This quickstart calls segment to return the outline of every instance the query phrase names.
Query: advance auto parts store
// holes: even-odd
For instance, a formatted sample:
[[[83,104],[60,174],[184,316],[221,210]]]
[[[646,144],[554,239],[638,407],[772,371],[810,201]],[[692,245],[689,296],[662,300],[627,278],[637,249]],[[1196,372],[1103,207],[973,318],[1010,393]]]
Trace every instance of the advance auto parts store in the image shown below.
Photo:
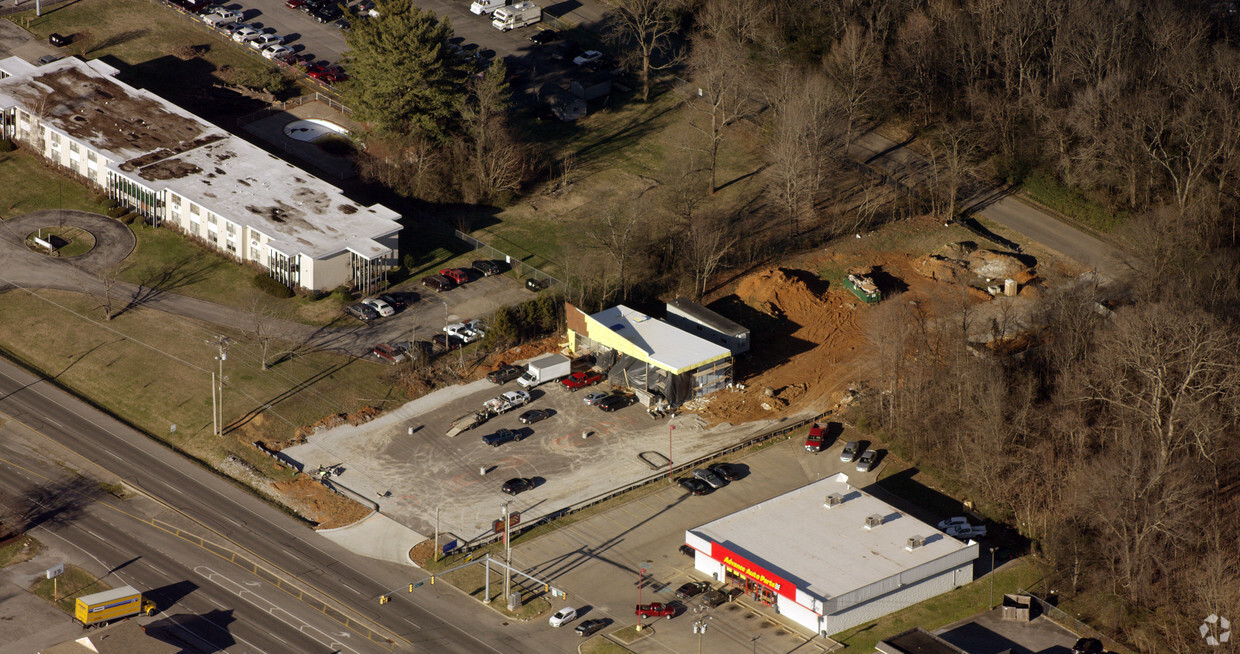
[[[687,531],[685,543],[697,550],[694,567],[731,587],[743,589],[750,599],[765,604],[816,634],[829,636],[938,595],[970,582],[979,547],[976,543],[961,543],[925,523],[898,512],[888,504],[849,485],[846,474],[838,474]]]

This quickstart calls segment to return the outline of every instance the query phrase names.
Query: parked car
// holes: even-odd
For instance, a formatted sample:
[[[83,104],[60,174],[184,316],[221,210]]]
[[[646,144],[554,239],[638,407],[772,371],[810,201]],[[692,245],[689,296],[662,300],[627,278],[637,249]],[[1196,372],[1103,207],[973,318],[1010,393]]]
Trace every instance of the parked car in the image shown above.
[[[431,340],[434,345],[444,350],[457,350],[464,346],[465,342],[457,336],[449,334],[435,334]]]
[[[275,34],[262,34],[246,41],[250,47],[260,51],[267,47],[275,45],[280,45],[283,41],[283,37]]]
[[[857,441],[849,441],[846,444],[841,453],[840,460],[843,462],[851,462],[855,460],[860,449],[860,443]]]
[[[262,49],[262,57],[272,60],[285,59],[296,53],[290,46],[279,44],[273,44]]]
[[[445,333],[456,336],[466,343],[471,343],[481,339],[484,334],[471,329],[466,323],[463,322],[447,325],[442,328]]]
[[[286,0],[285,5],[288,8],[293,9],[297,9],[305,4],[306,0]]]
[[[600,383],[603,379],[603,375],[590,371],[575,372],[561,380],[561,384],[572,392],[582,388],[588,387]]]
[[[974,525],[964,524],[950,526],[943,530],[947,535],[963,540],[986,537],[987,533],[987,528],[983,525]]]
[[[351,24],[349,20],[343,18],[336,20],[333,24],[334,26],[342,31],[347,32],[351,30]]]
[[[725,484],[725,482],[712,472],[706,469],[694,469],[691,473],[694,477],[706,483],[713,489],[717,489],[722,488]]]
[[[523,424],[532,424],[551,417],[552,413],[548,410],[542,409],[531,409],[521,414],[517,419]]]
[[[382,361],[392,364],[397,364],[406,360],[406,355],[404,350],[393,345],[384,343],[378,345],[373,348],[372,353]]]
[[[529,37],[530,41],[538,45],[541,45],[553,42],[559,39],[558,33],[554,30],[547,29],[537,32]]]
[[[823,445],[824,439],[823,429],[820,424],[815,422],[811,427],[804,446],[806,450],[813,453],[817,453],[821,451]]]
[[[585,396],[584,403],[588,405],[596,405],[611,395],[603,392],[591,392]]]
[[[573,63],[578,66],[583,66],[594,62],[602,58],[603,54],[602,52],[595,50],[589,50],[573,58]]]
[[[739,478],[740,474],[739,470],[731,464],[720,462],[708,466],[706,468],[725,481],[733,481]]]
[[[711,583],[704,581],[698,581],[696,582],[688,582],[679,587],[675,592],[676,597],[682,599],[688,599],[694,597],[711,589]]]
[[[702,603],[707,606],[714,608],[719,606],[733,599],[741,593],[740,589],[731,588],[733,589],[719,589],[710,591],[702,596]]]
[[[252,29],[257,30],[247,23],[233,23],[228,25],[218,26],[220,30],[231,37],[235,36],[236,33],[244,29]]]
[[[469,280],[469,275],[465,270],[456,268],[447,268],[439,271],[439,274],[448,278],[457,284],[466,284]]]
[[[696,478],[690,477],[677,479],[677,483],[683,487],[687,491],[693,495],[705,495],[711,491],[711,487],[704,482]]]
[[[687,544],[683,544],[677,549],[680,553],[687,556],[691,558],[696,558],[697,551],[691,546]]]
[[[363,303],[372,307],[378,312],[380,316],[387,317],[394,315],[396,311],[392,307],[381,299],[377,298],[367,298],[362,301]]]
[[[534,488],[535,484],[534,480],[527,478],[513,478],[508,480],[501,486],[501,492],[512,495],[516,495],[527,490]]]
[[[570,60],[581,52],[581,46],[574,40],[569,39],[564,41],[554,48],[551,54],[551,58],[555,60],[563,60],[568,59]]]
[[[1102,654],[1104,650],[1101,642],[1097,639],[1093,638],[1084,637],[1077,640],[1072,649],[1072,654]]]
[[[584,621],[577,626],[574,630],[578,635],[584,637],[592,635],[606,626],[611,622],[607,619],[592,619]]]
[[[416,353],[428,357],[433,353],[434,345],[430,341],[420,340],[411,342],[407,341],[397,344],[408,354],[412,356]]]
[[[367,305],[358,303],[346,306],[344,310],[346,313],[364,322],[368,322],[379,318],[379,314],[371,307]]]
[[[259,30],[249,26],[243,26],[232,33],[232,39],[238,43],[244,43],[263,35]]]
[[[343,13],[336,5],[326,5],[310,13],[318,23],[330,23],[342,18]]]
[[[858,458],[856,465],[856,470],[860,472],[870,472],[874,466],[876,462],[878,454],[876,450],[868,449]]]
[[[503,271],[503,267],[499,262],[492,260],[478,260],[471,263],[473,269],[477,270],[485,276],[489,276],[501,273]]]
[[[676,611],[674,606],[657,602],[647,604],[637,604],[635,610],[635,615],[643,617],[663,617],[670,619],[675,615]]]
[[[549,284],[549,280],[542,280],[531,277],[525,280],[525,285],[527,289],[536,292],[545,289]]]
[[[379,294],[378,298],[389,305],[396,311],[402,311],[407,305],[407,301],[403,295],[392,293]]]
[[[597,405],[603,412],[613,412],[626,407],[633,402],[630,397],[622,395],[610,395],[597,403]]]
[[[440,292],[449,290],[455,286],[452,280],[442,275],[430,275],[422,279],[422,284],[427,287]]]
[[[945,530],[951,527],[969,524],[969,518],[962,516],[956,516],[940,521],[937,526],[939,530]]]
[[[492,434],[485,435],[482,439],[484,443],[493,447],[498,447],[503,444],[511,441],[516,443],[524,438],[524,432],[511,430],[502,427]]]
[[[549,618],[549,622],[550,626],[557,628],[569,623],[577,617],[576,609],[572,607],[564,607],[558,611]]]
[[[53,33],[49,35],[49,43],[53,46],[58,47],[62,47],[70,44],[72,40],[72,36],[65,36],[58,33]]]
[[[486,379],[491,382],[497,384],[502,384],[516,379],[526,372],[523,367],[511,365],[504,365],[499,368],[487,374]]]
[[[344,82],[348,80],[348,76],[340,67],[331,66],[311,65],[306,69],[306,74],[313,79],[329,84]]]

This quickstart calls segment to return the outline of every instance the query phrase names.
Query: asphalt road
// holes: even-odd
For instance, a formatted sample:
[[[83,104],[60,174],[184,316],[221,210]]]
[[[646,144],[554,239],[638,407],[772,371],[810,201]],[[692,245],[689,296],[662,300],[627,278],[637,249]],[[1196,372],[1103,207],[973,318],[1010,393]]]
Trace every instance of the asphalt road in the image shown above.
[[[151,619],[139,618],[151,630],[182,644],[191,651],[268,652],[383,652],[387,649],[319,629],[320,618],[308,607],[258,578],[226,563],[194,545],[151,526],[141,518],[165,513],[165,508],[140,496],[121,501],[101,491],[98,481],[67,472],[29,445],[31,439],[42,439],[12,422],[0,429],[0,487],[13,497],[41,497],[36,527],[29,532],[48,547],[68,556],[70,562],[91,572],[113,587],[128,584],[143,591],[159,608]],[[0,652],[31,652],[55,642],[45,630],[0,646]]]
[[[297,582],[356,622],[380,622],[400,651],[453,652],[571,652],[575,643],[546,629],[544,624],[514,624],[447,586],[426,586],[411,594],[403,592],[405,584],[425,577],[416,568],[399,566],[358,556],[315,534],[311,529],[246,492],[8,362],[0,360],[0,411],[68,449],[56,456],[81,457],[95,463],[193,520],[216,541],[230,542],[264,560],[282,576]],[[325,631],[350,632],[348,628],[323,615],[316,626]],[[380,606],[377,597],[396,590],[391,603]]]

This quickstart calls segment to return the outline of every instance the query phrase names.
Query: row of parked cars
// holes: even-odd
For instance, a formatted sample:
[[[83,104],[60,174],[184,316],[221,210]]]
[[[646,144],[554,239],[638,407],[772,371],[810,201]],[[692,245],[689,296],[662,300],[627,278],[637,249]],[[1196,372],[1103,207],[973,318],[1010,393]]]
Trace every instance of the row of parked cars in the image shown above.
[[[384,317],[392,316],[418,301],[419,297],[416,293],[407,291],[383,293],[374,297],[367,298],[358,303],[345,306],[344,311],[348,314],[366,323]]]
[[[740,469],[730,463],[718,462],[703,468],[693,470],[688,477],[678,479],[677,483],[693,495],[704,495],[723,487],[729,482],[739,479],[741,475]]]
[[[867,448],[862,441],[848,441],[841,452],[841,461],[847,463],[852,462],[856,464],[856,470],[860,472],[870,472],[876,466],[880,453],[876,450]],[[818,453],[825,447],[828,434],[826,427],[815,421],[811,427],[804,445],[807,452]]]
[[[439,292],[443,292],[467,283],[473,279],[475,274],[479,276],[490,276],[502,273],[508,268],[506,263],[493,260],[477,260],[471,263],[471,268],[449,268],[441,269],[437,274],[424,277],[421,282],[426,287]]]

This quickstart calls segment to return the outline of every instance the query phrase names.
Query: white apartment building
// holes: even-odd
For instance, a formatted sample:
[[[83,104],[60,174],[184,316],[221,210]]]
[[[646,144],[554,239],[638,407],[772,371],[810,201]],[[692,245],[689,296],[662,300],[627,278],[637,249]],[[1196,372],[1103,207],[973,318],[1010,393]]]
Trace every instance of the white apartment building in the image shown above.
[[[115,80],[117,70],[98,60],[84,61],[71,57],[39,67],[15,57],[0,60],[0,137],[9,138],[86,181],[159,226],[173,226],[238,261],[253,263],[287,286],[325,292],[346,283],[366,293],[377,288],[396,261],[399,214],[381,205],[364,207],[347,199],[340,189],[150,93]]]

